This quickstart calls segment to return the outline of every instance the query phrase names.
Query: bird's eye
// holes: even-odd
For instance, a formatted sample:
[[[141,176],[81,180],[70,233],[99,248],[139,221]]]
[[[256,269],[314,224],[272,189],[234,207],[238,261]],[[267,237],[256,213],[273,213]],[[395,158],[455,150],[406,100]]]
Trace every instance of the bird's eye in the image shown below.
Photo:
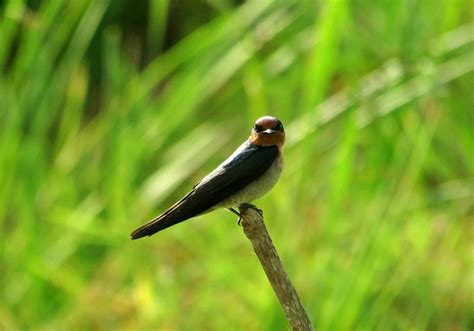
[[[279,122],[277,126],[276,125],[275,130],[280,131],[282,132],[283,130],[283,126],[281,122]]]
[[[254,129],[256,132],[260,132],[264,130],[263,127],[259,125],[256,125],[255,124]]]

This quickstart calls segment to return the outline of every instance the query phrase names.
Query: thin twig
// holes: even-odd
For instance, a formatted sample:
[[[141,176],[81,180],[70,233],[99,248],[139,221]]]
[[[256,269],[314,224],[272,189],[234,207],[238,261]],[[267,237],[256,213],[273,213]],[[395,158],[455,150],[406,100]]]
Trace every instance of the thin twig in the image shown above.
[[[245,204],[239,207],[241,218],[241,223],[246,237],[250,240],[271,285],[286,315],[287,319],[293,330],[314,330],[311,322],[294,287],[290,281],[277,252],[273,244],[270,236],[265,226],[261,213],[253,205]]]

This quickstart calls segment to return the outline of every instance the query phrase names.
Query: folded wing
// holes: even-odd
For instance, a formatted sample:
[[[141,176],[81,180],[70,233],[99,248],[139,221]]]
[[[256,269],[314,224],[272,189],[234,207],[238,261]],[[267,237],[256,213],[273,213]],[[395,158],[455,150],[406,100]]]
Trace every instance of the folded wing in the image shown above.
[[[132,239],[137,239],[146,236],[150,236],[157,232],[207,211],[221,202],[239,191],[247,185],[261,176],[268,169],[278,156],[278,148],[274,146],[263,147],[254,145],[246,141],[241,147],[216,169],[195,186],[188,194],[162,214],[158,216],[136,230],[131,235]]]

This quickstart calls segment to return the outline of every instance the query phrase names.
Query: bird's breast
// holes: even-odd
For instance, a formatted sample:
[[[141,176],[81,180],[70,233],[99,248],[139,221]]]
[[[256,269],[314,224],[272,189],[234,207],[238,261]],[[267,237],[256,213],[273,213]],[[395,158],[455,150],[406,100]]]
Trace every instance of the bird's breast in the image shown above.
[[[226,208],[237,206],[242,203],[249,203],[258,198],[259,198],[269,191],[278,181],[282,171],[283,165],[283,158],[280,154],[266,171],[262,175],[239,191],[234,194],[221,202],[217,207]]]

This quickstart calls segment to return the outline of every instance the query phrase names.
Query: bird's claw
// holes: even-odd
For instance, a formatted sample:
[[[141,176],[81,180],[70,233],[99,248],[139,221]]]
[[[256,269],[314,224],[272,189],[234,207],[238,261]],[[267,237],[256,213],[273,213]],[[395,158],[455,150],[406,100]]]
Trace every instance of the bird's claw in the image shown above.
[[[227,209],[238,216],[238,218],[237,222],[238,226],[241,226],[242,218],[242,212],[244,212],[246,210],[251,208],[255,210],[263,217],[263,211],[264,210],[260,209],[254,205],[249,203],[243,203],[239,205],[239,212],[238,212],[233,208],[229,208]]]
[[[238,216],[238,220],[237,223],[240,227],[241,223],[241,220],[242,218],[240,213],[238,212],[233,208],[229,208],[227,209]]]
[[[251,208],[252,209],[256,210],[263,218],[263,210],[259,208],[255,205],[250,203],[243,203],[239,205],[239,211],[241,212]]]

